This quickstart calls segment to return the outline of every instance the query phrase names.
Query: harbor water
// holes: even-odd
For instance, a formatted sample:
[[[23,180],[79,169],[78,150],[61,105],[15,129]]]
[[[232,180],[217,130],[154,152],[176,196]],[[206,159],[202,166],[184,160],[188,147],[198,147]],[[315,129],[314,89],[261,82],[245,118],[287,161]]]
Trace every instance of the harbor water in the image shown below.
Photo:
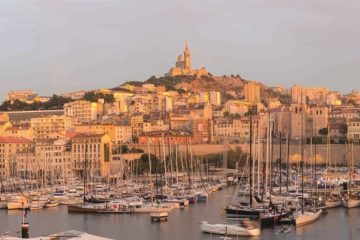
[[[165,240],[200,239],[204,240],[215,239],[219,239],[219,236],[201,233],[200,228],[200,223],[205,220],[211,223],[237,222],[226,220],[223,208],[231,197],[232,189],[224,189],[224,190],[212,193],[206,203],[197,203],[183,209],[176,209],[170,212],[169,221],[159,223],[155,222],[151,222],[149,214],[111,214],[107,215],[93,214],[68,214],[66,206],[27,212],[27,218],[30,224],[30,236],[34,237],[57,233],[66,230],[73,229],[114,239],[134,240],[134,239]],[[323,214],[319,220],[311,224],[296,228],[291,225],[292,231],[288,233],[279,233],[280,227],[271,228],[262,230],[261,239],[326,239],[330,240],[334,239],[360,239],[360,208],[347,209],[341,208],[329,209],[327,214]],[[8,230],[13,236],[18,234],[22,217],[22,211],[14,210],[0,210],[0,236]],[[237,239],[235,236],[231,239]]]

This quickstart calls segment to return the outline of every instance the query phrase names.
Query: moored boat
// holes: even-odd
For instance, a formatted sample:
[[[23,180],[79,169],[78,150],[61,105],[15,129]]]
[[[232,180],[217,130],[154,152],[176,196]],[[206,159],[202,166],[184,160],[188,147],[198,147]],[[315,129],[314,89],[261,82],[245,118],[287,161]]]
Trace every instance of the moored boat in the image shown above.
[[[344,207],[347,208],[352,208],[359,207],[360,205],[360,199],[354,199],[350,198],[348,199],[344,199],[342,202]]]
[[[325,202],[326,207],[329,208],[335,208],[341,206],[342,202],[341,200],[329,200]]]
[[[55,207],[59,205],[59,202],[55,200],[50,200],[48,201],[44,204],[44,208],[48,208]]]
[[[27,198],[23,196],[12,196],[8,202],[7,201],[7,206],[8,210],[14,210],[26,208],[26,209],[29,208],[29,203]]]
[[[320,216],[322,212],[322,210],[318,210],[314,212],[310,211],[305,211],[304,213],[300,213],[297,215],[295,215],[295,224],[298,228],[298,226],[302,226],[313,222],[317,220]]]
[[[201,225],[201,231],[207,233],[223,235],[232,236],[253,237],[260,236],[261,232],[259,228],[246,221],[245,221],[241,224],[243,225],[220,224],[209,224],[208,222],[204,221],[203,221]]]
[[[69,205],[68,208],[68,212],[77,213],[96,213],[103,212],[107,210],[105,207],[96,205]]]

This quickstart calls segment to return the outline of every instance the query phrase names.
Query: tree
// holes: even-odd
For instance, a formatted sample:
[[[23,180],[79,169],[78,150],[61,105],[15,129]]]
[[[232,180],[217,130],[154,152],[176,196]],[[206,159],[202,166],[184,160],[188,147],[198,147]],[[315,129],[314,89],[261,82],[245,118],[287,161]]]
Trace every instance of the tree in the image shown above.
[[[321,128],[323,129],[319,129],[319,134],[323,136],[327,136],[328,134],[328,128]]]
[[[9,111],[9,110],[11,106],[11,102],[9,101],[4,101],[0,106],[0,110],[3,111]]]
[[[354,99],[350,99],[350,101],[349,99],[347,103],[352,105],[355,106],[357,105],[355,100]]]
[[[235,119],[240,119],[241,117],[239,113],[235,113],[232,117]]]
[[[143,174],[147,172],[149,172],[149,154],[147,153],[143,153],[145,154],[142,154],[139,160],[139,165],[138,167],[139,173]],[[156,170],[159,174],[161,171],[160,166],[160,162],[158,158],[153,154],[150,154],[151,170],[152,174],[156,173]]]
[[[113,103],[115,100],[114,95],[112,94],[96,93],[92,92],[88,92],[84,95],[83,99],[87,101],[93,102],[97,102],[100,99],[105,99],[103,100],[107,103]]]
[[[348,127],[347,124],[342,124],[339,129],[339,130],[342,135],[346,135],[348,131]]]
[[[121,146],[120,147],[120,153],[128,153],[129,151],[129,147],[127,145],[123,145]]]

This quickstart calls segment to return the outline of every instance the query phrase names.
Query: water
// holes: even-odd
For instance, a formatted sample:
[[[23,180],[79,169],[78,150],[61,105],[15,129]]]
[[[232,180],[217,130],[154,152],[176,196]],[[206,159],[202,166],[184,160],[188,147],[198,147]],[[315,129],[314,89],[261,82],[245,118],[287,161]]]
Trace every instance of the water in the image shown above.
[[[170,214],[168,222],[157,223],[151,222],[148,214],[116,215],[76,214],[67,214],[67,208],[63,206],[56,208],[30,212],[28,214],[28,219],[30,223],[30,236],[37,236],[56,233],[66,230],[73,229],[115,239],[132,239],[167,240],[200,239],[204,240],[219,239],[218,236],[201,233],[200,228],[201,221],[205,220],[211,223],[221,223],[226,221],[223,208],[231,194],[231,190],[224,190],[211,194],[207,203],[199,203],[184,209],[179,209],[173,210]],[[292,226],[292,232],[285,234],[278,233],[279,228],[262,230],[261,239],[322,239],[360,239],[360,208],[356,208],[349,210],[341,208],[331,209],[317,221],[312,224],[297,228]],[[13,236],[20,228],[22,211],[14,211],[0,210],[0,234],[9,230]]]

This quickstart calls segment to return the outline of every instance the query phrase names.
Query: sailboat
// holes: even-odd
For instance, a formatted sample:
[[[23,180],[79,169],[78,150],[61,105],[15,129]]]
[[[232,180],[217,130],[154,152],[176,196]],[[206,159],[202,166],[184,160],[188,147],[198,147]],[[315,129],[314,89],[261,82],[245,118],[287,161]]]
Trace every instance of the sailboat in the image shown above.
[[[163,192],[163,176],[161,168],[161,162],[160,164],[160,198],[158,194],[157,194],[156,198],[157,204],[154,211],[151,211],[150,216],[150,218],[152,222],[155,221],[161,222],[162,220],[167,221],[168,219],[169,214],[169,210],[164,210],[164,208],[162,208]],[[156,160],[156,175],[157,177],[158,165],[158,160]],[[163,161],[164,167],[164,172],[166,163],[165,160],[165,156]],[[159,156],[161,156],[160,146],[160,142],[159,145]],[[156,182],[157,191],[158,193],[158,182]]]
[[[304,143],[303,134],[303,113],[304,109],[302,93],[301,95],[301,106],[300,110],[301,114],[300,127],[300,132],[301,138],[300,136],[301,152],[301,180],[302,186],[301,184],[302,189],[301,194],[302,194],[301,201],[301,211],[296,212],[294,216],[295,222],[296,227],[311,223],[317,220],[320,216],[323,210],[314,208],[313,210],[309,211],[305,211],[304,206],[304,154],[304,150],[303,141]]]
[[[242,217],[259,218],[261,213],[265,211],[264,210],[263,206],[256,208],[253,205],[253,187],[252,174],[253,170],[252,155],[252,119],[251,114],[249,118],[250,124],[249,145],[249,176],[250,191],[249,198],[249,205],[247,206],[241,205],[235,204],[237,205],[231,204],[227,205],[225,209],[226,213],[228,217]]]
[[[333,192],[331,192],[329,196],[327,198],[325,202],[326,207],[329,208],[333,208],[340,207],[342,203],[341,197],[339,193]]]
[[[99,212],[106,211],[106,207],[101,205],[100,206],[96,205],[85,205],[86,201],[87,203],[86,192],[87,170],[87,158],[88,144],[86,141],[85,146],[84,164],[83,185],[83,200],[82,204],[70,205],[68,205],[68,212],[83,213],[95,213]]]
[[[353,162],[354,158],[353,153],[353,143],[351,143],[351,164],[349,161],[348,166],[349,181],[347,187],[347,192],[344,197],[342,203],[343,201],[343,206],[346,208],[352,208],[359,207],[360,205],[360,197],[352,192],[351,189],[352,182],[353,166]]]
[[[337,192],[334,191],[330,192],[330,195],[327,195],[327,191],[326,194],[325,204],[327,208],[334,208],[339,207],[342,205],[342,201],[340,192]],[[327,160],[330,161],[330,145],[331,147],[330,135],[328,134],[327,141]],[[329,133],[329,125],[328,127],[328,133]],[[325,187],[327,186],[325,183]],[[315,156],[315,159],[316,161],[316,157]],[[327,170],[326,173],[327,175]],[[316,153],[314,154],[316,155]]]

